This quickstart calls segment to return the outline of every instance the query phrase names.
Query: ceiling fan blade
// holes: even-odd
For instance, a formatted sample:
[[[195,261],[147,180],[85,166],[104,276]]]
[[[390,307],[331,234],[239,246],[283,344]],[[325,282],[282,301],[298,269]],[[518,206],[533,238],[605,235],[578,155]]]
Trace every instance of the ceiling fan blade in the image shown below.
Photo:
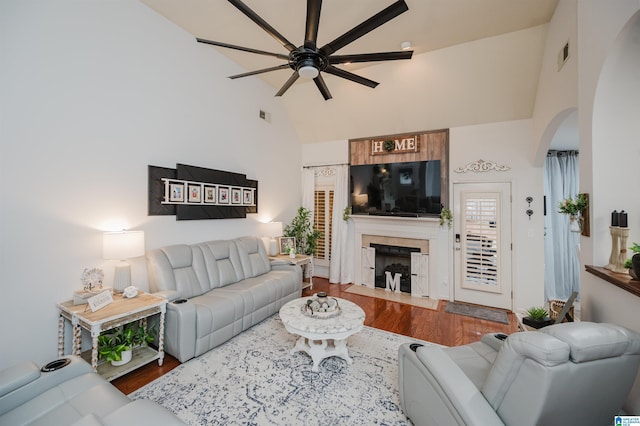
[[[398,60],[411,59],[413,51],[399,51],[395,52],[386,52],[362,54],[342,55],[329,56],[329,64],[338,64],[362,62],[387,61],[388,60]]]
[[[201,43],[208,44],[221,47],[243,51],[251,53],[254,53],[263,55],[276,57],[280,59],[287,60],[289,59],[287,55],[259,50],[230,44],[219,42],[209,40],[200,38],[196,38],[197,41]]]
[[[235,75],[228,77],[231,79],[235,79],[254,75],[273,71],[290,68],[289,64],[284,64],[282,65],[276,66],[268,68],[252,71],[240,74]]]
[[[296,49],[296,47],[251,9],[240,0],[228,0],[228,1],[255,23],[285,47],[288,51],[292,51]]]
[[[332,97],[326,84],[324,80],[321,75],[320,73],[318,76],[314,78],[314,81],[317,87],[321,93],[325,101],[331,99]]]
[[[276,94],[275,96],[281,96],[296,82],[299,77],[298,71],[294,71],[290,78],[289,78],[281,88]]]
[[[304,45],[308,48],[315,49],[317,40],[318,31],[321,9],[322,4],[322,0],[307,0],[307,13],[306,22],[305,41]]]
[[[331,65],[325,69],[324,72],[361,84],[373,88],[375,88],[379,83],[365,78],[344,70],[335,67]]]
[[[408,7],[404,0],[399,0],[383,10],[342,35],[320,49],[329,55],[373,30],[408,10]]]

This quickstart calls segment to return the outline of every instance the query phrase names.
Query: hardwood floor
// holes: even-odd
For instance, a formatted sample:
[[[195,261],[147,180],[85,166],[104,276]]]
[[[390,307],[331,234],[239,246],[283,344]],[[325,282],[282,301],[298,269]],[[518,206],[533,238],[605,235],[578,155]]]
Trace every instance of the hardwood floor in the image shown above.
[[[508,311],[509,325],[445,312],[446,301],[440,301],[437,311],[385,300],[352,294],[345,291],[349,285],[329,284],[327,279],[314,277],[314,290],[305,289],[302,296],[309,296],[319,291],[326,291],[329,295],[349,300],[359,305],[365,312],[366,316],[365,325],[376,328],[448,346],[456,346],[479,341],[482,335],[491,332],[502,332],[507,334],[517,331],[517,325],[515,315]],[[177,360],[169,355],[165,355],[163,366],[159,367],[156,361],[111,382],[125,394],[130,393],[168,372],[180,364]]]

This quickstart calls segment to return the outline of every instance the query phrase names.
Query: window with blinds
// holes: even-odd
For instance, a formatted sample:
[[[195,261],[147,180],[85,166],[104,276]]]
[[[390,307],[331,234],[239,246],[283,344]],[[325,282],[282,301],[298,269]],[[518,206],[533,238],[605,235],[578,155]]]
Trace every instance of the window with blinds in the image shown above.
[[[464,269],[466,286],[480,288],[486,291],[499,291],[500,284],[499,279],[500,240],[499,229],[499,197],[488,196],[479,198],[474,197],[464,198],[464,256],[465,262]]]
[[[314,229],[318,230],[323,233],[322,237],[318,240],[318,248],[316,256],[316,259],[330,261],[332,227],[333,212],[332,211],[334,190],[320,189],[315,191],[314,196]]]

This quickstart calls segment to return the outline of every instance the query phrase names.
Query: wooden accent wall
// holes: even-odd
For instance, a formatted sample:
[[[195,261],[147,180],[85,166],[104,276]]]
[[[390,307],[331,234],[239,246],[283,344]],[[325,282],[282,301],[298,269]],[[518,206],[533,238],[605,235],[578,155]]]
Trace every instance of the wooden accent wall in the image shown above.
[[[350,165],[385,164],[391,163],[432,160],[441,160],[441,201],[444,206],[449,207],[449,129],[442,130],[426,131],[352,139],[349,140],[349,153]],[[418,151],[406,153],[393,153],[372,155],[372,141],[401,139],[404,137],[416,136],[418,143]]]

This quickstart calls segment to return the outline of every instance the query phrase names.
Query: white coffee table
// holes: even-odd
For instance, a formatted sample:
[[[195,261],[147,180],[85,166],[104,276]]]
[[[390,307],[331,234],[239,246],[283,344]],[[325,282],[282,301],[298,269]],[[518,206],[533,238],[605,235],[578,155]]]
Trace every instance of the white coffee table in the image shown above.
[[[337,356],[347,361],[349,365],[354,361],[349,356],[346,341],[348,337],[362,330],[365,317],[364,311],[357,305],[347,300],[336,298],[340,307],[340,314],[331,318],[314,318],[303,313],[302,308],[310,297],[305,297],[290,301],[281,308],[279,312],[280,317],[288,332],[295,335],[300,336],[290,354],[301,351],[310,355],[313,361],[312,371],[317,372],[321,361],[326,358],[333,356]]]

